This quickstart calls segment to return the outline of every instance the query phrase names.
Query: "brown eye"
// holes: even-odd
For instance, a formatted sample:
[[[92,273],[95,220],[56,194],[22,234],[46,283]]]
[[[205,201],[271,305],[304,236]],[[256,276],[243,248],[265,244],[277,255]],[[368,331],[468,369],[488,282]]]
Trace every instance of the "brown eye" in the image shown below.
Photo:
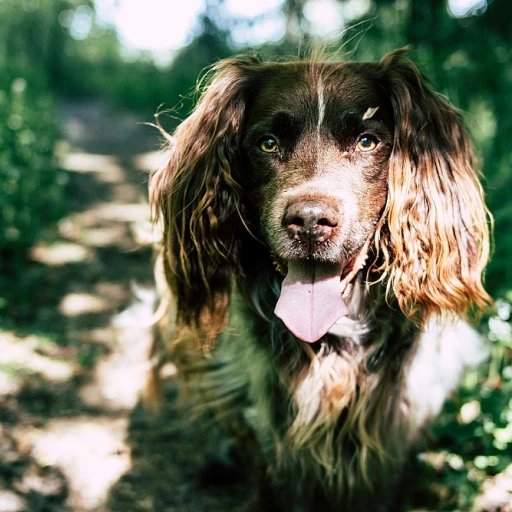
[[[375,137],[368,135],[362,135],[357,143],[357,150],[363,152],[369,152],[373,150],[377,145],[378,141]]]
[[[259,147],[263,152],[270,153],[274,153],[278,151],[278,145],[275,139],[271,137],[267,137],[260,141]]]

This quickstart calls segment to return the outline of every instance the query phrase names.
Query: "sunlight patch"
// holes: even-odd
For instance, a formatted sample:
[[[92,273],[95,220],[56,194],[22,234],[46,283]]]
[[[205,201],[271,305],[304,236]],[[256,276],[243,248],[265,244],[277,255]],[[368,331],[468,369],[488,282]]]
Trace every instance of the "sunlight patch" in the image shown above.
[[[19,496],[15,492],[8,490],[4,489],[0,489],[0,510],[7,512],[12,511],[16,512],[21,511],[28,510],[26,500]]]
[[[68,171],[80,173],[88,173],[109,174],[115,176],[115,181],[121,180],[125,178],[125,174],[116,157],[108,155],[85,153],[69,153],[61,157],[60,162],[61,167]]]
[[[91,294],[83,293],[70,293],[63,298],[59,306],[59,311],[66,316],[72,317],[87,314],[101,313],[110,310],[111,306],[110,302],[103,298]]]
[[[78,244],[74,243],[59,242],[49,245],[43,243],[36,245],[31,251],[30,255],[32,260],[51,266],[56,266],[93,260],[94,253],[90,249]]]
[[[479,417],[481,412],[481,408],[480,404],[477,400],[473,400],[466,403],[461,407],[459,414],[459,419],[461,423],[468,424],[475,420]]]
[[[153,151],[149,152],[143,153],[133,156],[133,163],[134,167],[138,170],[145,171],[152,171],[160,168],[164,166],[169,159],[169,155],[167,152],[159,151]]]
[[[122,352],[113,352],[98,362],[94,369],[94,376],[87,384],[81,387],[79,394],[82,401],[90,407],[96,407],[111,411],[130,410],[135,407],[146,382],[147,373],[151,367],[147,359],[149,329],[142,327],[132,327],[125,330],[114,329],[111,333],[111,341],[117,339],[122,341]]]
[[[44,356],[40,354],[41,339],[36,336],[30,336],[26,338],[19,338],[14,333],[6,332],[0,333],[0,373],[3,377],[1,380],[3,385],[2,388],[8,384],[12,387],[15,386],[17,380],[24,374],[39,374],[49,381],[58,383],[67,381],[73,376],[73,365],[66,361]],[[9,393],[9,386],[2,391]]]
[[[70,495],[67,503],[74,509],[97,510],[107,501],[110,488],[131,468],[131,456],[126,441],[128,426],[128,419],[95,418],[93,423],[87,416],[70,419],[58,419],[50,421],[45,431],[32,431],[33,441],[33,455],[41,466],[56,466],[62,471],[69,485]]]
[[[114,246],[122,243],[126,235],[126,230],[124,226],[114,225],[114,226],[84,229],[80,233],[80,241],[86,245],[92,247],[103,247]]]
[[[129,222],[144,221],[150,218],[150,210],[148,205],[139,203],[125,204],[102,203],[95,206],[86,212],[88,216],[94,216],[96,220],[123,221]]]

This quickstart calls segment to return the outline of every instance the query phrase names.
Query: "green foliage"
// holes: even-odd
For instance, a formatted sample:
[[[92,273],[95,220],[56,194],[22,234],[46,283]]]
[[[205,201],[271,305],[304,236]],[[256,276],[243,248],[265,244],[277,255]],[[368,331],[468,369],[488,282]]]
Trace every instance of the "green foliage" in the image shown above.
[[[49,78],[42,61],[41,47],[45,45],[50,26],[43,23],[44,13],[37,9],[28,13],[22,10],[18,2],[6,1],[0,7],[0,87],[0,177],[0,194],[2,198],[0,205],[0,251],[4,263],[11,257],[16,257],[33,243],[42,227],[55,220],[62,205],[62,176],[56,168],[53,153],[56,136],[55,116],[53,99],[48,87]],[[33,37],[40,38],[37,45],[29,44]],[[45,5],[41,2],[41,10]]]
[[[38,90],[37,98],[31,89],[33,85],[21,76],[0,71],[0,117],[6,121],[0,125],[0,194],[2,198],[0,205],[0,217],[2,221],[0,228],[0,252],[13,251],[16,247],[27,248],[33,243],[42,227],[47,223],[55,221],[62,203],[62,178],[55,166],[53,155],[53,149],[55,138],[55,128],[52,116],[52,97]]]
[[[34,309],[33,296],[22,290],[31,289],[34,282],[34,272],[28,270],[26,265],[28,249],[36,242],[42,230],[56,221],[64,209],[64,189],[65,175],[57,168],[54,153],[54,147],[57,135],[57,119],[54,96],[51,89],[52,67],[47,65],[54,39],[51,35],[56,23],[51,14],[54,4],[53,0],[42,0],[38,2],[19,2],[12,0],[0,1],[0,312],[7,311],[20,312]],[[22,4],[29,11],[21,9]]]

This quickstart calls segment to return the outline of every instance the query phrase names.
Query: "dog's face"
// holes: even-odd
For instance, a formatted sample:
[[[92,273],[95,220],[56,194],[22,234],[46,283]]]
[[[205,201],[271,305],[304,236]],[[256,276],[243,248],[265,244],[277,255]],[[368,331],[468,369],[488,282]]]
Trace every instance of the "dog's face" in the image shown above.
[[[391,106],[378,87],[379,81],[375,66],[356,64],[302,64],[277,64],[266,69],[267,75],[259,78],[248,109],[243,144],[246,157],[244,172],[249,185],[248,197],[255,203],[263,236],[273,254],[288,270],[275,312],[296,336],[306,341],[315,341],[325,334],[334,322],[349,312],[341,298],[353,278],[364,264],[370,241],[386,202],[389,161],[393,141]]]
[[[151,179],[151,201],[164,220],[164,244],[167,278],[177,297],[179,323],[199,330],[210,344],[224,328],[234,280],[249,289],[255,281],[243,282],[256,265],[261,272],[274,273],[271,257],[285,276],[275,312],[298,337],[308,342],[320,338],[337,319],[349,313],[344,299],[352,297],[350,283],[363,265],[369,250],[378,255],[378,264],[372,267],[407,317],[420,324],[432,314],[464,315],[472,304],[484,309],[489,300],[480,280],[489,251],[488,230],[482,190],[473,167],[471,147],[458,111],[434,92],[416,67],[400,50],[387,54],[378,64],[321,62],[265,63],[253,58],[230,58],[216,65],[195,111],[176,129],[169,164]],[[271,254],[259,257],[265,249],[253,239],[263,239]],[[246,297],[254,297],[254,290],[247,290]],[[255,237],[244,234],[247,227]]]
[[[372,65],[350,64],[319,64],[315,67],[301,63],[275,65],[265,69],[255,88],[246,116],[243,144],[245,159],[243,174],[248,183],[249,197],[257,209],[263,237],[275,255],[282,261],[310,259],[335,263],[348,262],[358,254],[373,233],[386,201],[388,164],[393,142],[391,108],[379,85],[377,71]]]

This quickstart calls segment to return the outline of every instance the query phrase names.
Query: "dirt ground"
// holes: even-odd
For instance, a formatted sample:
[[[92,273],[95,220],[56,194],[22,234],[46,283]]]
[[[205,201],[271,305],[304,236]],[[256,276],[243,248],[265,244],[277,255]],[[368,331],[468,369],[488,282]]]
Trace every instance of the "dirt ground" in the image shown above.
[[[60,110],[62,137],[58,150],[69,214],[44,235],[32,252],[32,261],[25,271],[38,277],[26,312],[11,311],[10,329],[0,331],[0,512],[131,512],[242,511],[249,500],[249,486],[244,483],[210,489],[199,482],[203,454],[197,443],[197,433],[185,421],[177,406],[173,378],[168,379],[166,403],[158,416],[150,414],[141,406],[140,395],[148,365],[149,323],[152,306],[151,250],[147,243],[149,212],[146,197],[148,170],[158,166],[160,140],[156,130],[146,126],[134,115],[116,112],[100,102],[65,103]],[[31,318],[22,322],[15,318]]]

